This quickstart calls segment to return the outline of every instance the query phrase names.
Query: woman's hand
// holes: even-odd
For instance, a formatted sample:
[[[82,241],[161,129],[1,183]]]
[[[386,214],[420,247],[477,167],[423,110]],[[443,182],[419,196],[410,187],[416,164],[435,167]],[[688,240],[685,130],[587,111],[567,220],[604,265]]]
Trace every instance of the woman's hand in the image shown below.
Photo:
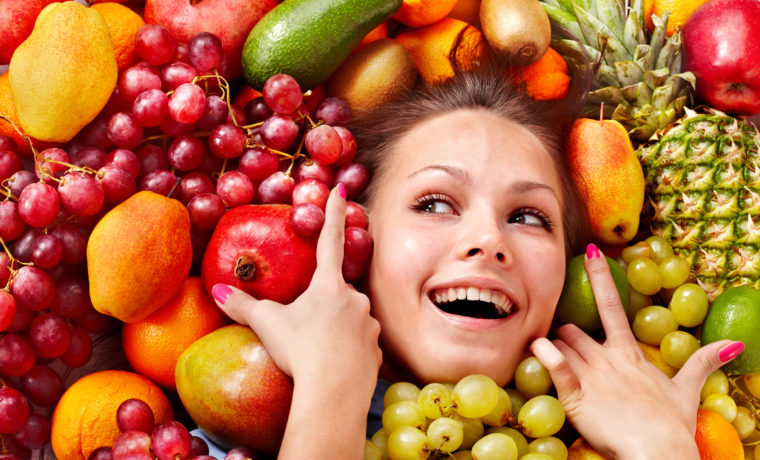
[[[553,341],[541,337],[532,343],[531,350],[549,371],[569,420],[589,443],[602,454],[616,459],[646,459],[661,458],[700,459],[694,439],[700,391],[708,375],[739,353],[744,348],[740,342],[721,341],[704,346],[692,355],[675,377],[671,379],[646,360],[632,332],[605,259],[594,245],[588,245],[585,263],[606,335],[605,343],[599,344],[573,324],[564,325],[557,330],[557,339]]]
[[[248,325],[254,330],[279,368],[294,378],[294,395],[285,436],[279,458],[328,458],[335,452],[355,452],[355,459],[363,452],[366,418],[382,357],[378,343],[380,324],[370,316],[369,299],[343,280],[342,269],[346,202],[345,189],[340,183],[331,193],[326,206],[326,218],[317,243],[317,267],[307,290],[290,304],[284,305],[268,300],[258,300],[240,290],[224,285],[215,285],[212,292],[220,308],[236,322]]]

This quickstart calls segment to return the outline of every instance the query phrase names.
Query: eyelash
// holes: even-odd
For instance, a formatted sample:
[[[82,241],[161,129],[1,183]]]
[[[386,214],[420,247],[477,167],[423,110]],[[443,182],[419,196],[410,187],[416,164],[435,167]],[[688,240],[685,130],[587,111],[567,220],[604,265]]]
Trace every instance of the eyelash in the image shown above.
[[[415,203],[411,207],[414,211],[422,213],[432,213],[425,209],[431,204],[437,202],[442,202],[447,204],[453,208],[453,204],[447,196],[440,194],[434,193],[432,194],[425,194],[415,199]],[[516,210],[509,216],[508,221],[512,220],[514,216],[524,214],[533,216],[537,218],[541,221],[541,227],[551,232],[556,226],[550,217],[538,209],[530,207],[523,207]]]

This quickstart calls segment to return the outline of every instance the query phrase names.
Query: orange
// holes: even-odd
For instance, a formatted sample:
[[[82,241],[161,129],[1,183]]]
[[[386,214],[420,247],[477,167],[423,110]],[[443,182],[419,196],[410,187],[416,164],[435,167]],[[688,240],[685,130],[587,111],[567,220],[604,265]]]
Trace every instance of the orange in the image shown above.
[[[119,72],[123,71],[133,63],[136,57],[136,51],[135,36],[137,32],[145,23],[141,16],[129,8],[118,3],[112,2],[92,4],[91,8],[99,11],[106,21],[110,33]]]
[[[359,49],[367,44],[379,39],[388,37],[388,26],[386,21],[373,29],[360,41],[352,51],[352,53],[356,52]]]
[[[122,345],[127,358],[135,371],[147,377],[167,389],[176,390],[175,379],[175,368],[179,357],[185,349],[198,339],[222,326],[226,323],[226,317],[217,307],[202,285],[200,278],[192,276],[186,279],[181,288],[179,294],[158,310],[143,320],[123,325],[122,336]]]
[[[448,16],[454,18],[464,21],[476,26],[480,24],[480,6],[481,0],[458,0],[454,7]]]
[[[697,420],[697,426],[695,438],[700,454],[701,460],[744,460],[744,452],[742,442],[736,430],[731,423],[727,421],[724,417],[713,411],[702,409],[698,409]]]
[[[518,82],[524,82],[527,94],[534,100],[552,100],[564,97],[567,93],[570,82],[567,65],[565,61],[560,54],[550,47],[538,61],[517,69],[518,78]]]
[[[582,437],[577,439],[571,445],[568,449],[568,453],[567,460],[608,460],[608,458],[602,455],[594,449]]]
[[[105,370],[86,375],[75,382],[64,393],[56,406],[51,422],[51,442],[56,458],[68,460],[86,460],[92,451],[101,446],[112,446],[120,433],[116,420],[116,411],[122,402],[131,398],[139,398],[151,406],[157,424],[173,420],[173,412],[169,400],[158,386],[146,378],[132,372],[117,370]]]
[[[671,36],[678,28],[682,27],[691,14],[700,6],[709,0],[645,0],[645,5],[644,9],[647,29],[651,32],[655,29],[650,15],[662,16],[668,10],[670,13],[666,29],[666,35]]]
[[[458,0],[404,0],[401,6],[392,17],[394,19],[410,27],[422,27],[433,23],[447,16],[452,11]]]
[[[468,70],[488,59],[489,48],[482,33],[475,27],[463,21],[447,17],[433,24],[420,28],[404,30],[395,39],[408,49],[413,58],[421,76],[429,85],[443,82],[454,76],[455,71]]]
[[[243,108],[252,100],[258,97],[262,96],[262,93],[246,84],[242,84],[242,85],[231,99],[231,103],[241,108]]]

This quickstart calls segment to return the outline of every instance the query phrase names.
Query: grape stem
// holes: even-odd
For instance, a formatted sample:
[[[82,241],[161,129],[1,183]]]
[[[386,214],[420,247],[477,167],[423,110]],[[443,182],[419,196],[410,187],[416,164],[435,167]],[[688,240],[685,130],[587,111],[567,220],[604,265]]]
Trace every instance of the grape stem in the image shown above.
[[[18,200],[11,192],[10,188],[5,184],[11,179],[7,177],[7,179],[0,182],[0,192],[2,192],[4,196],[5,194],[5,199],[8,200],[9,199],[15,202],[19,201]]]
[[[10,451],[7,449],[4,438],[4,435],[0,434],[0,455],[5,455],[10,454]],[[0,388],[5,387],[5,383],[1,378],[0,381]]]
[[[760,422],[760,406],[758,403],[757,399],[747,394],[740,386],[738,382],[743,378],[741,375],[736,377],[731,377],[728,379],[730,386],[730,393],[733,398],[737,396],[752,412],[757,422]],[[746,445],[758,444],[760,441],[755,441]]]
[[[10,291],[10,284],[13,279],[18,271],[15,267],[16,263],[23,265],[30,266],[34,264],[31,262],[27,263],[19,261],[18,259],[14,258],[12,253],[6,244],[6,243],[2,237],[0,237],[0,245],[2,245],[4,252],[8,255],[9,259],[7,263],[7,267],[10,273],[10,275],[6,284],[1,290]],[[0,378],[0,383],[3,383],[1,379]]]

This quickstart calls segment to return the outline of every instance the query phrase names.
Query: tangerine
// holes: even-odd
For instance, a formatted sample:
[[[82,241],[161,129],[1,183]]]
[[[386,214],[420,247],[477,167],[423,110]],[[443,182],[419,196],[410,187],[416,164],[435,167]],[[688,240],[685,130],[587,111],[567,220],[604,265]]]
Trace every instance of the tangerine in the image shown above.
[[[661,17],[666,11],[670,12],[666,29],[666,35],[671,36],[679,27],[680,29],[693,12],[709,0],[645,0],[644,4],[646,27],[651,33],[654,29],[654,25],[651,18],[652,14]]]
[[[542,57],[537,61],[517,69],[516,74],[518,83],[524,83],[527,94],[534,100],[549,100],[560,99],[566,95],[570,84],[570,79],[566,62],[558,52],[549,47]]]
[[[394,14],[392,18],[410,27],[422,27],[434,23],[447,16],[452,11],[458,0],[404,0],[401,6]]]
[[[136,44],[135,37],[137,32],[145,23],[142,17],[126,6],[113,2],[96,3],[90,7],[101,13],[107,24],[110,33],[119,72],[123,71],[131,65],[136,57]]]
[[[738,433],[731,423],[718,413],[700,408],[697,415],[697,426],[695,438],[700,454],[701,460],[744,460],[744,451],[742,443]]]

